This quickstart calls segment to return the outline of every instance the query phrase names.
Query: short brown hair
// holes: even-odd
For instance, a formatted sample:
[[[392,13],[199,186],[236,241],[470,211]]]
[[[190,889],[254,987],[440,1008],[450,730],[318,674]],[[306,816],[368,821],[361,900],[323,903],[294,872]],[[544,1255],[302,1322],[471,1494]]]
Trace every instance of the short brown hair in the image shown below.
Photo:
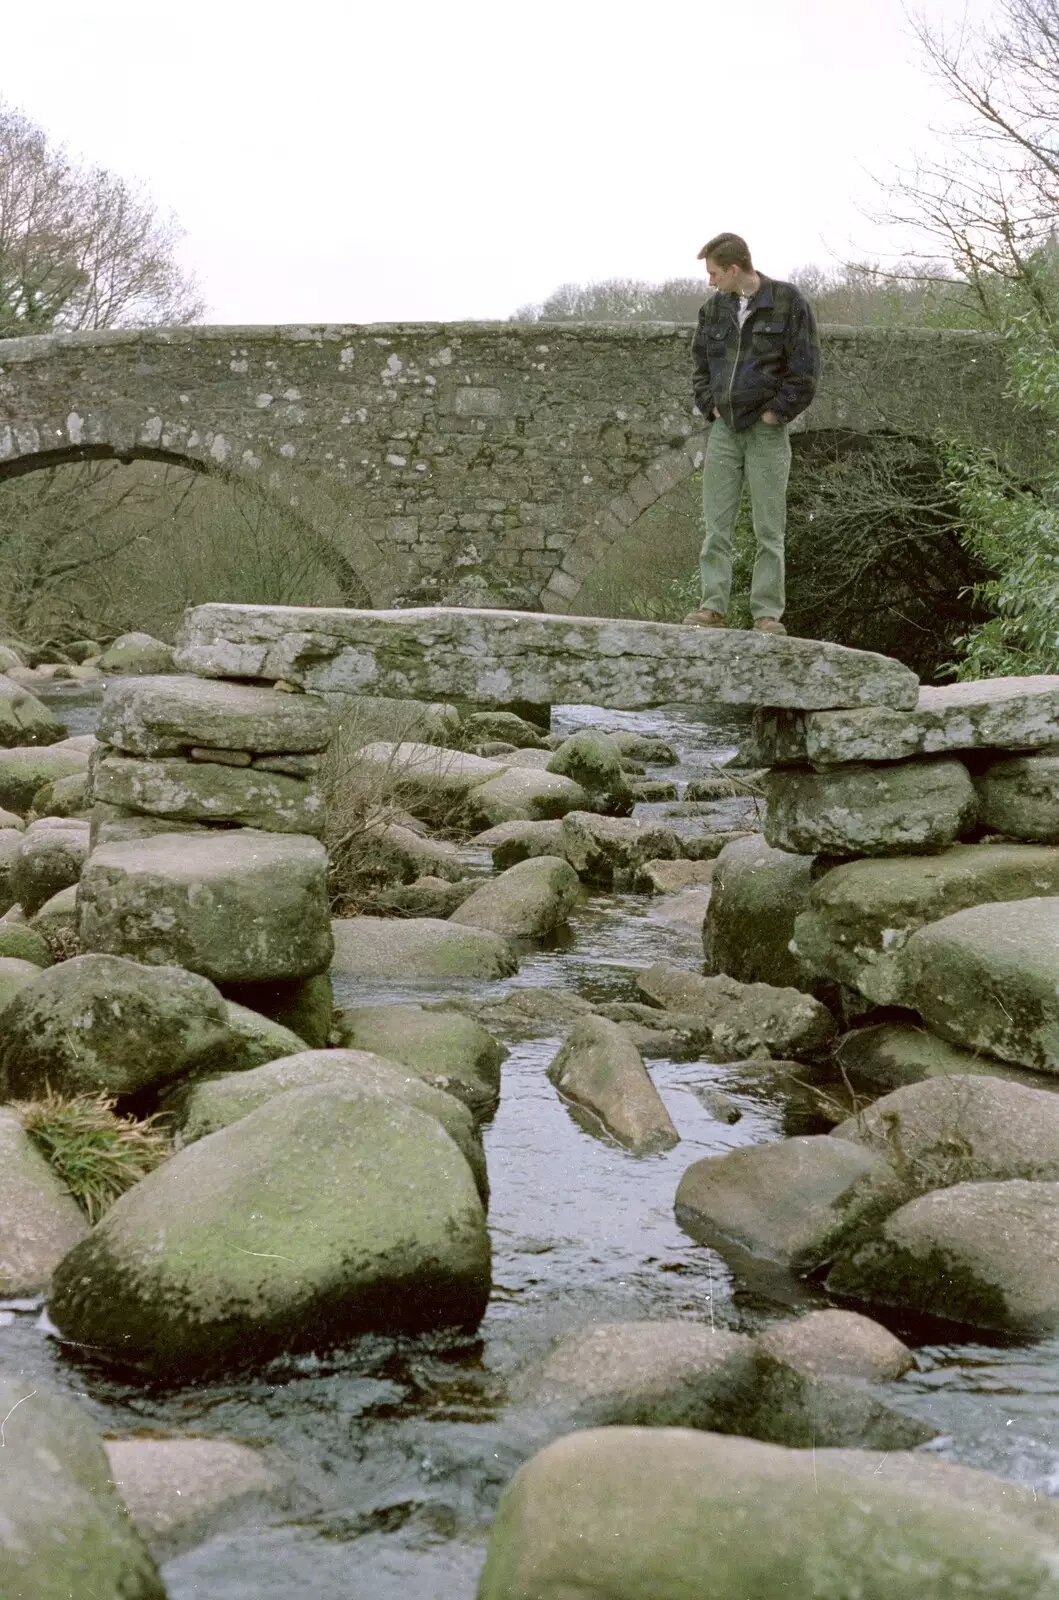
[[[723,232],[710,239],[699,252],[697,259],[710,261],[723,268],[736,265],[745,271],[753,270],[751,257],[748,245],[742,237],[732,232]]]

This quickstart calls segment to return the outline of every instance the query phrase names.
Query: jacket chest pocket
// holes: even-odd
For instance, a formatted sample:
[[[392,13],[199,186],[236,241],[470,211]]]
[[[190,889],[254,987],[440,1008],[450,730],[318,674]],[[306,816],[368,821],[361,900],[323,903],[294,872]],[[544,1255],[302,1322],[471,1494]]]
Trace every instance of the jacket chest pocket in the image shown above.
[[[752,346],[755,352],[768,353],[779,352],[783,343],[785,325],[784,321],[767,321],[763,319],[754,324],[752,332]]]

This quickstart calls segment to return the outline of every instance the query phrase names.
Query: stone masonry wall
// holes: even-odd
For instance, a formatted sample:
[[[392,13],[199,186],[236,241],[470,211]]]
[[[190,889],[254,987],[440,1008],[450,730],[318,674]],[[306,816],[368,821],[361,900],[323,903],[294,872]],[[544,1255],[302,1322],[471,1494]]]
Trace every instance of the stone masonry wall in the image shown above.
[[[701,465],[704,430],[690,397],[689,327],[669,325],[473,324],[207,328],[48,336],[0,342],[0,476],[66,460],[102,456],[166,458],[217,473],[247,475],[328,531],[357,585],[351,604],[472,603],[571,611],[587,573],[648,506]],[[995,341],[970,333],[825,329],[824,376],[818,398],[800,425],[817,429],[954,434],[1026,454],[1032,443],[1010,436],[1011,414],[1002,404],[1002,354]]]

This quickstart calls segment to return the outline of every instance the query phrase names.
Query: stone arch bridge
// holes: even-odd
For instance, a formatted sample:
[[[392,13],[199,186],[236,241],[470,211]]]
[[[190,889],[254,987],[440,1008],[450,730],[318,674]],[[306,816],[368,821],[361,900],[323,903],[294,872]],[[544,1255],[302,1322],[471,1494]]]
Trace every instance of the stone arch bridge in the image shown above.
[[[648,508],[702,464],[703,422],[691,409],[689,327],[666,324],[463,324],[284,327],[208,327],[45,336],[0,342],[0,477],[73,460],[150,458],[251,480],[292,508],[292,537],[310,523],[332,543],[354,606],[449,602],[570,612],[587,575]],[[986,335],[830,327],[823,330],[824,378],[801,428],[930,435],[939,430],[999,449],[1011,446],[1000,346]]]

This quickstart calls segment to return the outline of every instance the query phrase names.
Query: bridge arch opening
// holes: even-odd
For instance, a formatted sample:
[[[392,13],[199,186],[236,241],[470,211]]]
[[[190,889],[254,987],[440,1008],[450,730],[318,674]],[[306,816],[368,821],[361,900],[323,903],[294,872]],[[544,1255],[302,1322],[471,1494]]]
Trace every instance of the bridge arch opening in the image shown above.
[[[274,484],[262,475],[228,470],[176,452],[146,445],[86,444],[35,452],[0,464],[0,631],[26,641],[110,637],[132,629],[171,638],[185,608],[208,599],[249,603],[369,606],[371,591],[309,496],[302,496],[293,480]]]

